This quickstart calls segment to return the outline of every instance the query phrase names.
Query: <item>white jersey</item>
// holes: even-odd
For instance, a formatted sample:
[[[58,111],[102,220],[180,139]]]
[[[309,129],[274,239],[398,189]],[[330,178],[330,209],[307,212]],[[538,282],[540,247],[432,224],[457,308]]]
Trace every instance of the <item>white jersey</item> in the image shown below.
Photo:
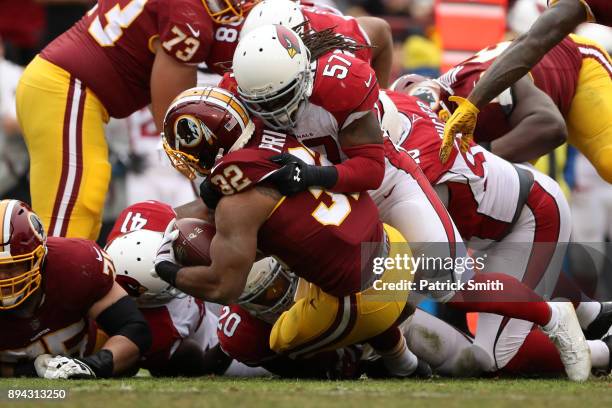
[[[190,339],[201,345],[202,350],[207,350],[215,346],[218,342],[216,333],[217,317],[206,307],[204,303],[190,296],[175,298],[163,306],[141,309],[151,329],[153,340],[151,348],[143,358],[143,367],[148,368],[163,367],[170,359],[183,340]]]

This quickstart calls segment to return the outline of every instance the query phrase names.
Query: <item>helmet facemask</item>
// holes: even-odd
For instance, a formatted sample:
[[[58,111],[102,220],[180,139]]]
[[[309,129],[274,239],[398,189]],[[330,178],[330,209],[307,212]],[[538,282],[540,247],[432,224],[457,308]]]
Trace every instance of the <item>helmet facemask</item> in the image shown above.
[[[245,91],[238,87],[238,92],[247,109],[253,114],[257,116],[268,126],[276,130],[286,130],[295,127],[297,123],[297,116],[301,103],[307,101],[312,91],[313,82],[312,73],[309,67],[298,73],[295,79],[286,86],[277,91],[273,92],[267,89],[261,91],[251,92]]]
[[[201,0],[206,10],[213,21],[217,23],[230,23],[238,20],[259,1],[240,0],[238,1],[226,0]]]
[[[41,266],[46,252],[45,245],[39,245],[35,250],[30,253],[21,255],[11,256],[4,258],[0,257],[0,274],[5,270],[24,271],[11,277],[0,279],[0,310],[6,310],[13,309],[19,306],[23,303],[40,287],[42,279],[41,272]]]
[[[293,304],[298,282],[298,278],[291,272],[284,269],[280,263],[273,261],[273,268],[264,278],[258,282],[257,287],[245,292],[238,300],[238,304],[248,311],[254,316],[263,321],[273,324],[283,312],[289,309]]]

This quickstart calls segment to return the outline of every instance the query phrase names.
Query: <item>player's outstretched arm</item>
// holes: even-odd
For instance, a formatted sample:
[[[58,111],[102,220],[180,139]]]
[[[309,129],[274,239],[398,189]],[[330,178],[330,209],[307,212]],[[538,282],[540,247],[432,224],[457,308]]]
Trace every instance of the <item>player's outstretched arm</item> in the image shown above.
[[[372,52],[372,60],[371,65],[375,72],[378,83],[383,88],[388,88],[393,55],[393,41],[391,28],[388,22],[381,18],[368,16],[356,17],[356,19],[359,25],[366,33],[373,47]]]
[[[88,317],[95,319],[101,329],[110,336],[99,352],[85,358],[87,364],[96,371],[96,377],[108,377],[123,373],[134,366],[138,362],[140,355],[147,351],[152,341],[151,333],[146,320],[138,308],[135,302],[121,287],[118,283],[114,282],[110,291],[90,308]]]
[[[571,32],[579,24],[586,21],[587,17],[583,4],[576,0],[560,0],[548,9],[538,18],[529,31],[521,35],[497,57],[495,61],[478,82],[468,97],[464,98],[453,96],[450,100],[455,102],[459,105],[446,123],[443,142],[440,151],[440,159],[444,164],[450,156],[456,136],[460,134],[462,139],[461,147],[464,152],[472,139],[479,111],[495,97],[529,72],[532,67],[552,48]]]
[[[210,248],[211,266],[204,266],[184,267],[177,271],[175,286],[182,291],[193,296],[204,300],[222,304],[234,303],[242,293],[250,269],[256,257],[257,235],[259,229],[281,197],[276,191],[261,187],[256,187],[245,192],[223,197],[216,208],[215,215],[216,234],[212,240]]]
[[[476,85],[467,99],[479,109],[483,107],[503,91],[519,79],[526,75],[533,66],[551,49],[574,30],[577,25],[586,21],[587,15],[583,4],[577,0],[559,0],[539,17],[528,31],[515,39],[512,43],[495,61]]]
[[[515,83],[513,87],[514,108],[508,120],[513,130],[491,143],[491,151],[497,155],[511,162],[521,162],[534,160],[550,152],[567,140],[567,130],[564,118],[550,97],[542,91],[526,76]]]
[[[158,40],[154,46],[156,50],[155,58],[152,69],[150,86],[151,92],[151,109],[157,129],[161,132],[163,128],[163,120],[167,109],[174,98],[181,92],[196,85],[197,68],[196,65],[181,64],[165,52],[159,44]]]

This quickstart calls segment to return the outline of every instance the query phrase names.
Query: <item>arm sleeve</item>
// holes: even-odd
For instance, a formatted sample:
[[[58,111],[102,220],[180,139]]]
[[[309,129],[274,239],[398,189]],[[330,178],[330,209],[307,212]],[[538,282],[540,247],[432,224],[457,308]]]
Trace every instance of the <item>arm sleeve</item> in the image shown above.
[[[368,144],[344,148],[343,151],[349,158],[349,159],[335,166],[338,173],[338,178],[336,183],[330,190],[337,192],[357,192],[376,189],[381,185],[384,178],[385,168],[385,163],[384,148],[383,144]]]

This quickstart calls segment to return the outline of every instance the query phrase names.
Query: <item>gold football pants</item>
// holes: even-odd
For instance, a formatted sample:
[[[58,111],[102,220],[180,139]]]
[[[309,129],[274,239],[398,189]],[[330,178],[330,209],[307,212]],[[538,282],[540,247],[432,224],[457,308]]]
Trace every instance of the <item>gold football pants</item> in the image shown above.
[[[49,236],[77,237],[95,240],[100,232],[103,206],[112,170],[108,161],[108,150],[103,127],[108,118],[106,110],[99,100],[80,80],[61,68],[37,56],[26,68],[17,88],[16,98],[18,119],[24,135],[30,158],[30,187],[33,209],[41,218]]]
[[[583,60],[579,75],[577,88],[567,118],[567,123],[569,136],[568,142],[580,150],[594,166],[602,178],[612,184],[612,60],[605,50],[595,42],[580,36],[571,35],[572,40],[578,45]]]
[[[361,292],[340,298],[328,294],[310,283],[305,297],[299,299],[290,309],[284,312],[274,324],[270,337],[270,348],[278,353],[287,353],[291,356],[306,355],[325,350],[331,350],[368,340],[382,333],[405,318],[404,314],[410,289],[396,290],[376,290],[373,286]],[[408,246],[401,233],[392,227],[384,225],[390,243],[389,258],[393,258],[397,255],[406,253],[410,256]],[[412,270],[389,268],[378,278],[385,283],[412,282]],[[377,287],[381,287],[380,282]]]

